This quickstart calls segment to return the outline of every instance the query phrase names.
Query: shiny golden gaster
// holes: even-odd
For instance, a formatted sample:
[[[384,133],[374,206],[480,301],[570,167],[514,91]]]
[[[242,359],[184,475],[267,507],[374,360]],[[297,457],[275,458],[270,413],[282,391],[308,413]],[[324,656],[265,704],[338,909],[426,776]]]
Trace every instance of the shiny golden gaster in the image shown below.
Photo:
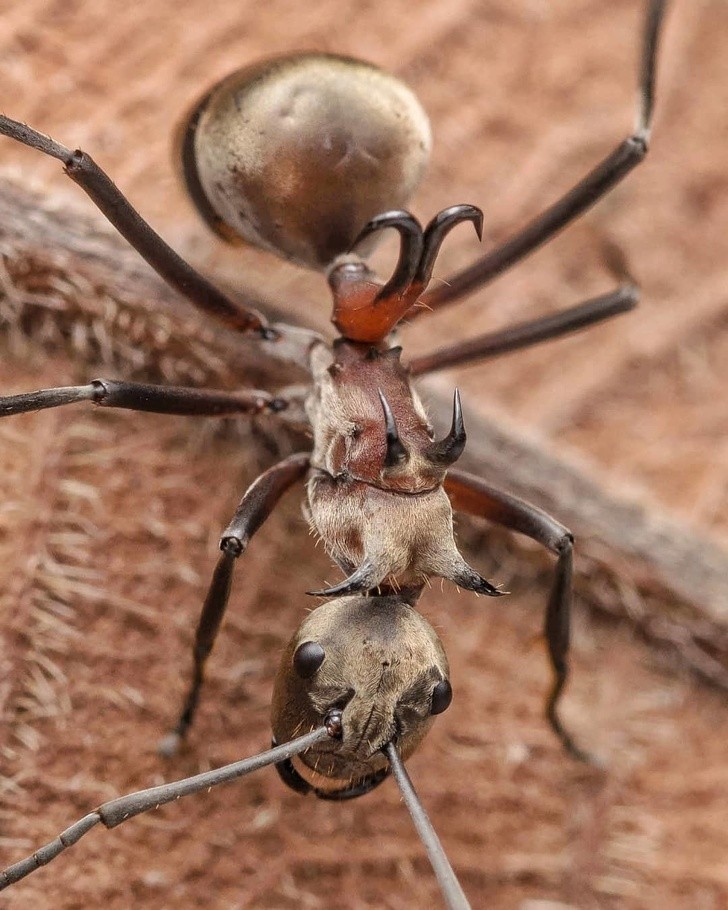
[[[432,143],[428,118],[412,91],[397,78],[368,63],[341,56],[307,53],[271,58],[232,73],[203,96],[182,125],[177,142],[187,189],[206,222],[230,243],[245,240],[307,267],[323,268],[352,245],[363,225],[380,212],[403,207],[417,186],[426,168]]]

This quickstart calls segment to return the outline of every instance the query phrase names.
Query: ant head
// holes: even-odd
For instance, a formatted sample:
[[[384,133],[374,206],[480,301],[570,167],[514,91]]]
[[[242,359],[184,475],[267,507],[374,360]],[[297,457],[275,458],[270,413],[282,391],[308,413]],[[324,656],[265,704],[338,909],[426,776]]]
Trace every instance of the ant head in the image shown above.
[[[276,741],[282,743],[333,720],[340,725],[340,736],[323,742],[292,761],[298,789],[312,788],[320,795],[336,798],[365,792],[386,775],[389,763],[382,749],[393,740],[404,761],[417,749],[437,714],[448,708],[452,697],[448,663],[441,642],[428,622],[401,596],[355,596],[335,599],[314,610],[296,632],[284,653],[275,684],[271,724]],[[369,787],[361,784],[373,780]]]
[[[364,224],[380,212],[403,205],[421,180],[429,155],[432,137],[427,116],[414,95],[400,80],[370,64],[336,55],[301,53],[272,58],[233,73],[210,90],[191,111],[178,132],[177,144],[187,189],[204,219],[221,236],[232,243],[244,239],[307,267],[322,268],[351,247]]]

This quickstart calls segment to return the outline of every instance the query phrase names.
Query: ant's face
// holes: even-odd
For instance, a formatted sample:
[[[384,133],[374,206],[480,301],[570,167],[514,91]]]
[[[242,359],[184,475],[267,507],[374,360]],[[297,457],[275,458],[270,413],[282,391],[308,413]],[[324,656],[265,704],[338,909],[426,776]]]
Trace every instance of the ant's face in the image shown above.
[[[319,726],[334,712],[341,712],[341,736],[303,754],[295,766],[301,775],[319,789],[348,786],[388,766],[382,748],[394,740],[403,759],[410,757],[431,726],[434,714],[440,713],[450,704],[451,692],[447,660],[441,644],[430,624],[400,597],[355,597],[335,599],[315,610],[297,631],[284,655],[274,692],[273,729],[277,742],[283,742],[315,726]]]

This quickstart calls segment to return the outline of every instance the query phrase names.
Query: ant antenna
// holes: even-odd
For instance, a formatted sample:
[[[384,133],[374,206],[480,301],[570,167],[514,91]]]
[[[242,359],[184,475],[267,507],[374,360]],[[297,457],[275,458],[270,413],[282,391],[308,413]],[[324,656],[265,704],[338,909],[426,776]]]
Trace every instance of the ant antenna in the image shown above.
[[[52,860],[99,823],[110,829],[135,816],[157,808],[164,804],[238,778],[258,769],[290,758],[337,734],[335,726],[328,724],[284,744],[244,760],[174,782],[132,793],[105,803],[76,822],[62,832],[52,841],[31,855],[0,872],[0,890],[6,888]]]
[[[424,846],[446,903],[448,910],[471,910],[471,906],[466,897],[449,862],[438,837],[419,799],[406,769],[398,753],[394,742],[390,741],[383,749],[390,763],[392,772]]]

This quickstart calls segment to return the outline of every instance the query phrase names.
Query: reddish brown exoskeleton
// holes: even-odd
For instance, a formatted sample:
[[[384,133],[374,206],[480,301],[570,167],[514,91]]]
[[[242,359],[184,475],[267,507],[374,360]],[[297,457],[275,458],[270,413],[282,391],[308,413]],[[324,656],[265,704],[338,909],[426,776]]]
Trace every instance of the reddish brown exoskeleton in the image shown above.
[[[665,0],[650,0],[642,55],[638,128],[576,186],[519,232],[431,292],[427,289],[440,246],[451,228],[467,220],[481,236],[482,214],[474,205],[452,205],[423,227],[402,209],[424,170],[430,146],[429,124],[417,100],[400,81],[367,64],[337,56],[308,54],[275,58],[234,74],[206,93],[185,121],[178,140],[187,189],[208,224],[228,241],[244,239],[306,266],[324,268],[332,294],[336,339],[264,320],[265,301],[248,289],[244,306],[228,298],[180,258],[147,225],[93,160],[15,121],[0,117],[0,132],[63,161],[66,171],[155,269],[195,305],[237,332],[285,350],[311,374],[305,405],[314,446],[271,467],[249,487],[221,540],[221,553],[197,629],[192,683],[175,729],[161,745],[171,755],[193,721],[207,660],[227,606],[235,562],[285,491],[298,481],[306,481],[310,523],[346,577],[339,583],[313,594],[330,599],[303,622],[282,658],[273,699],[274,749],[236,766],[105,804],[41,851],[5,871],[0,885],[7,886],[50,860],[99,821],[110,827],[146,809],[272,762],[292,788],[328,799],[347,799],[369,791],[393,771],[414,814],[450,907],[468,905],[412,792],[402,762],[419,746],[435,715],[447,709],[452,696],[447,660],[437,635],[413,607],[429,578],[440,577],[481,595],[503,594],[464,561],[453,536],[453,509],[492,521],[536,539],[557,557],[544,627],[555,678],[545,707],[548,720],[569,753],[587,759],[562,725],[556,708],[567,677],[573,539],[568,530],[543,511],[452,467],[465,448],[466,436],[460,397],[455,390],[451,427],[438,438],[412,383],[417,377],[457,363],[469,363],[571,332],[633,308],[638,295],[631,284],[552,316],[456,344],[408,362],[390,334],[401,323],[462,298],[526,256],[587,209],[644,158],[649,141],[657,42]],[[261,391],[219,392],[97,379],[87,385],[0,398],[0,416],[85,401],[107,406],[187,415],[238,415],[281,412],[292,404],[288,397]],[[400,256],[390,280],[382,282],[362,257],[385,228],[400,233]]]

